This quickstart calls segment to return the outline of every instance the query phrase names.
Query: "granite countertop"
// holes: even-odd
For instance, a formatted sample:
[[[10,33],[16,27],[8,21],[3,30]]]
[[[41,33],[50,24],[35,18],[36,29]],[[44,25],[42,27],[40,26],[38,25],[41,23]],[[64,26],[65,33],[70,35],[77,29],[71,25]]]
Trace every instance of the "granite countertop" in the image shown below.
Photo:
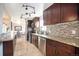
[[[6,33],[2,33],[1,35],[0,33],[0,42],[6,41],[13,40],[13,38],[12,40],[10,34]]]
[[[46,38],[57,41],[63,43],[77,47],[79,47],[79,37],[68,37],[56,36],[52,36],[44,35],[40,34],[32,33],[34,35]]]

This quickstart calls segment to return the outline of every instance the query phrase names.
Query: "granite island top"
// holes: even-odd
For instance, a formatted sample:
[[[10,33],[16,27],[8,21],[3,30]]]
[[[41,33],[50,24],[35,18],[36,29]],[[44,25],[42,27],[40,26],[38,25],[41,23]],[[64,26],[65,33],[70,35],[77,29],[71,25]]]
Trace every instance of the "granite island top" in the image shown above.
[[[40,36],[41,37],[49,39],[63,43],[77,47],[79,47],[79,37],[68,37],[56,36],[50,36],[41,34],[33,33],[31,34],[33,35]]]
[[[3,39],[0,39],[0,42],[9,41],[14,39],[9,38],[5,39],[7,38]]]
[[[1,35],[0,33],[0,42],[13,40],[11,37],[11,35],[6,33],[2,33]]]

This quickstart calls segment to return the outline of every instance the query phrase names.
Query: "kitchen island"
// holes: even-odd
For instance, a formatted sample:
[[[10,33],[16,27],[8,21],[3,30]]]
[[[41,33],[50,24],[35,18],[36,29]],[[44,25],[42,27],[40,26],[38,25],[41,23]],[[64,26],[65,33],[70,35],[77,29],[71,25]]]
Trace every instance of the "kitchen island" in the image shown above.
[[[13,44],[13,40],[10,35],[11,34],[7,34],[3,33],[0,35],[0,44],[1,48],[0,46],[1,51],[0,55],[3,56],[13,56],[13,46],[14,48]]]
[[[38,38],[37,40],[38,40],[38,46],[40,46],[40,45],[44,47],[41,47],[41,48],[38,47],[39,50],[42,48],[41,52],[43,53],[44,55],[47,55],[47,56],[60,56],[61,55],[61,56],[75,56],[75,55],[79,55],[79,37],[60,37],[60,36],[48,36],[48,35],[36,34],[36,33],[33,33],[32,36],[37,36]],[[42,43],[43,45],[42,45],[41,44],[39,45],[39,42],[41,42],[42,39],[44,39],[45,42]],[[39,39],[39,38],[42,38],[42,39]],[[33,39],[32,39],[33,40]],[[44,46],[43,46],[44,45]]]

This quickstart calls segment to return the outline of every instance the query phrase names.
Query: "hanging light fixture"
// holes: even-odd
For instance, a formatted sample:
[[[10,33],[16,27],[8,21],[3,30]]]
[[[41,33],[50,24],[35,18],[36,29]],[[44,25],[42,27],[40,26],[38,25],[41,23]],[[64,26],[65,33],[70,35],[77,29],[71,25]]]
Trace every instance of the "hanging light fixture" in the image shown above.
[[[26,15],[26,16],[30,16],[29,17],[33,14],[35,14],[35,7],[25,4],[23,4],[22,7],[25,7],[25,12],[26,10],[25,14],[23,14],[22,13],[21,18]]]
[[[32,12],[30,12],[35,14],[35,7],[25,4],[23,4],[23,8],[24,6],[26,11],[27,10],[32,9]]]

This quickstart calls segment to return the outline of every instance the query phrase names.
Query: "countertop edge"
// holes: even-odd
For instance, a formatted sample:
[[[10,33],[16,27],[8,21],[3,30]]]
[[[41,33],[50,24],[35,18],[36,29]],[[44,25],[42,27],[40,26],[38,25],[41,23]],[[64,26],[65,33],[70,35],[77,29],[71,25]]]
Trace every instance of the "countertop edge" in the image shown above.
[[[79,44],[75,44],[77,43],[73,40],[77,40],[78,42],[79,39],[73,38],[74,37],[70,38],[57,36],[53,36],[51,37],[46,35],[34,33],[31,34],[33,35],[40,36],[41,37],[49,39],[60,42],[66,44],[76,47],[79,47]],[[57,40],[53,39],[53,38],[57,37],[56,38],[59,37],[57,38],[62,40]],[[69,42],[66,41],[69,40]],[[64,39],[61,39],[62,38]]]

